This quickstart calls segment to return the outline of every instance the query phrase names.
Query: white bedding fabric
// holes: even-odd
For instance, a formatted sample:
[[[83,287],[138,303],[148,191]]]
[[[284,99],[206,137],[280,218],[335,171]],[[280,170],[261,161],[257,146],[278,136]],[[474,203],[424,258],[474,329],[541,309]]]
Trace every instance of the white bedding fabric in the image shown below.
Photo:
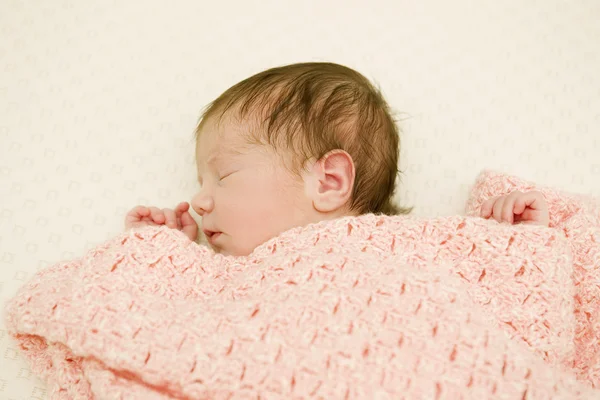
[[[165,207],[190,198],[195,189],[192,132],[202,107],[234,82],[268,67],[300,61],[323,60],[345,63],[377,81],[403,123],[402,184],[398,194],[405,205],[415,205],[415,214],[432,216],[461,213],[469,188],[480,169],[493,168],[564,189],[600,195],[600,1],[586,0],[571,3],[560,0],[453,1],[431,0],[417,5],[415,1],[275,1],[247,2],[157,1],[29,1],[7,0],[0,2],[0,297],[2,304],[39,268],[76,255],[120,230],[125,210],[139,203]],[[0,400],[45,399],[45,386],[33,377],[0,323]]]

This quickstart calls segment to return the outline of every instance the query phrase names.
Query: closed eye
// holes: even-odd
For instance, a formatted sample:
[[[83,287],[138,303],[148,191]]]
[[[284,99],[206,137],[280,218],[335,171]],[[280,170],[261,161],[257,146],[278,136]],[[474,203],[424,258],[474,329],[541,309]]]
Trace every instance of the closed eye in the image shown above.
[[[238,171],[235,171],[225,174],[219,178],[219,181],[221,181],[230,176],[236,172]]]

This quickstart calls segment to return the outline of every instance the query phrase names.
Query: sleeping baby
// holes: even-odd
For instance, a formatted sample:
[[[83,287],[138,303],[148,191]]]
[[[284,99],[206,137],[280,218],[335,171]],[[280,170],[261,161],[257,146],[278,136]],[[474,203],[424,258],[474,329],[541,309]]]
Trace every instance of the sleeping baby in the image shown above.
[[[48,382],[50,398],[202,399],[207,398],[496,398],[600,399],[600,342],[600,203],[491,172],[481,173],[470,192],[466,215],[437,218],[388,218],[410,211],[392,204],[398,169],[399,133],[383,96],[359,72],[327,62],[291,65],[264,71],[231,87],[205,109],[196,131],[197,172],[200,189],[190,203],[182,202],[173,209],[137,206],[125,216],[127,231],[77,257],[38,271],[7,305],[6,329],[32,366],[31,370]],[[202,232],[211,248],[194,244]],[[191,214],[193,210],[202,218],[201,231]],[[512,226],[521,223],[544,225],[552,228]]]
[[[140,205],[128,212],[125,219],[126,229],[150,225],[162,225],[182,231],[192,241],[198,240],[199,228],[190,213],[190,206],[202,219],[202,232],[214,252],[237,256],[249,255],[259,245],[289,229],[325,220],[372,213],[390,215],[407,214],[410,210],[392,204],[398,172],[399,132],[388,105],[380,92],[361,74],[347,67],[331,63],[300,63],[266,70],[248,78],[229,88],[205,109],[196,130],[196,155],[199,190],[190,203],[182,202],[173,209],[162,209]],[[528,223],[548,225],[549,219],[547,204],[541,192],[516,192],[488,199],[482,206],[481,217],[508,223]]]

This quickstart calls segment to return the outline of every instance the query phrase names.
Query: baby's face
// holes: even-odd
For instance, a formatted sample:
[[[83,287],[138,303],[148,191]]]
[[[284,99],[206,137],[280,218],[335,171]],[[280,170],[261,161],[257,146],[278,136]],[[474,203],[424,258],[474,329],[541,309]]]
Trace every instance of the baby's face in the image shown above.
[[[312,204],[305,194],[303,181],[286,170],[282,161],[273,150],[265,146],[247,144],[243,136],[245,127],[243,123],[237,123],[224,118],[219,125],[210,118],[201,129],[197,144],[197,158],[198,178],[201,188],[192,201],[192,207],[202,218],[202,229],[211,247],[217,252],[229,255],[241,256],[250,254],[257,246],[284,231],[310,222]]]

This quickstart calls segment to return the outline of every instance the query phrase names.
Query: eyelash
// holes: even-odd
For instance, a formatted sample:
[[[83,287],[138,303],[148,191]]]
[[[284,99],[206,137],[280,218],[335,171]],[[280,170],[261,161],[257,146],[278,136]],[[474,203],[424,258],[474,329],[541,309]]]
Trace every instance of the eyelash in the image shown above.
[[[219,181],[221,181],[226,178],[233,174],[234,173],[236,172],[234,171],[229,173],[228,173],[219,178]]]
[[[219,178],[218,180],[219,182],[228,177],[238,171],[233,171],[231,172],[226,174],[220,177]],[[203,185],[200,179],[198,179],[198,183],[201,188]]]

